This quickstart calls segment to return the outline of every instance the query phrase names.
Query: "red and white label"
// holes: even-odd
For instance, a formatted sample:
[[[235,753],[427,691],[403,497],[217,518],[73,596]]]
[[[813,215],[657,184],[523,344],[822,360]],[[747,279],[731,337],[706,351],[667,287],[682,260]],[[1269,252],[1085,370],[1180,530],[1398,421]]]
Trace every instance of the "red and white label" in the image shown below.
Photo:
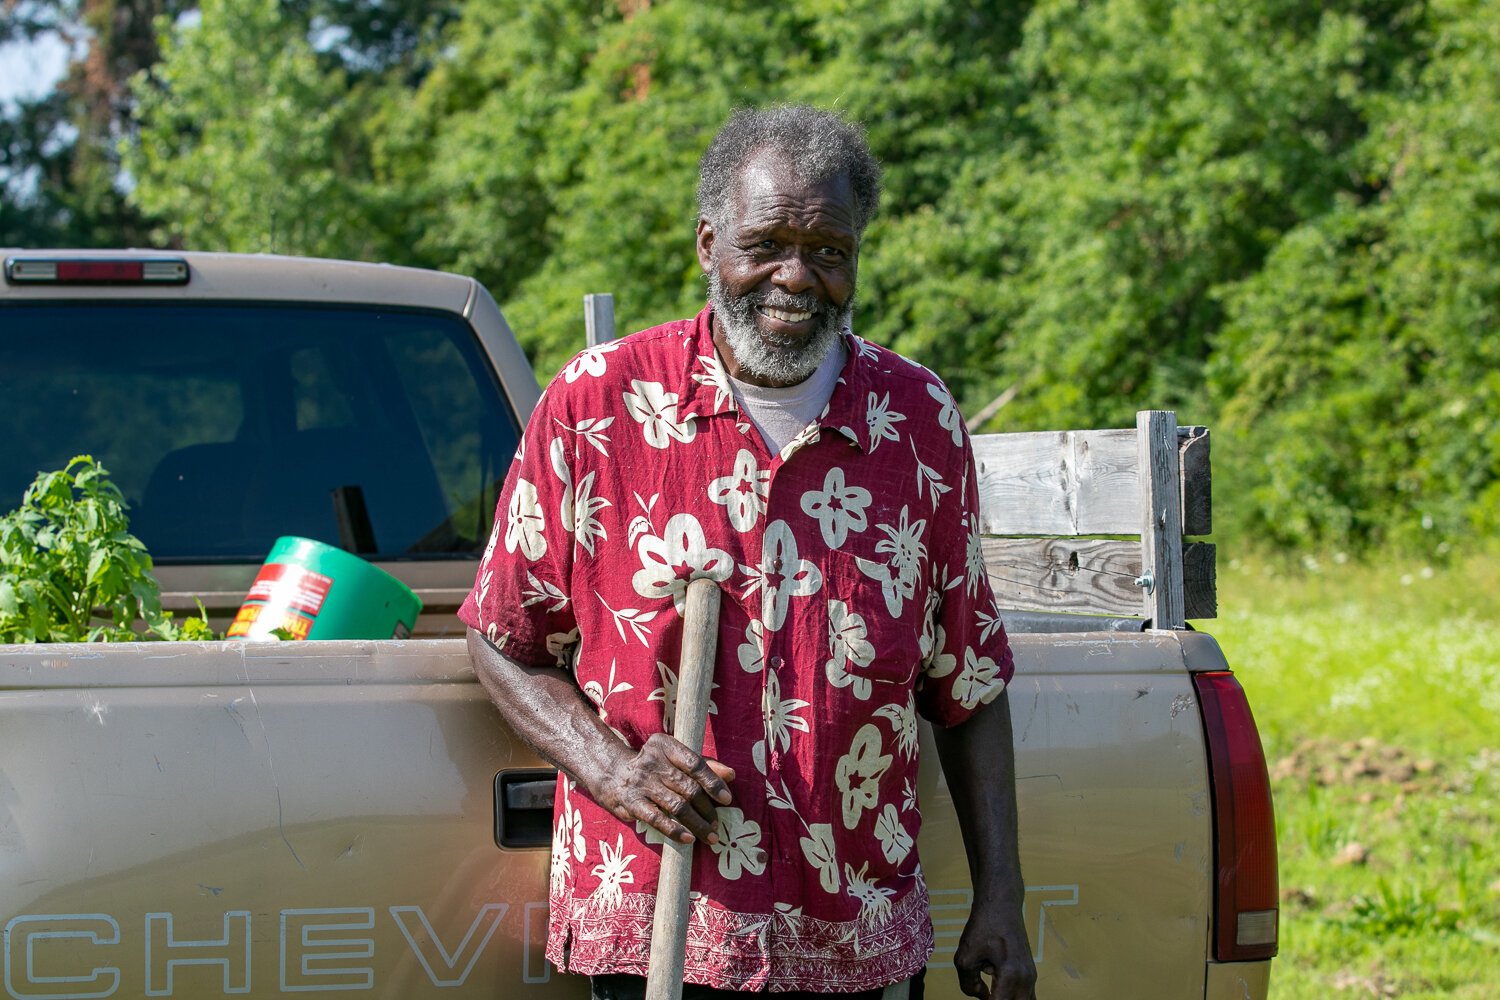
[[[271,563],[263,566],[247,593],[246,600],[292,608],[311,616],[316,616],[325,600],[333,582],[331,578],[294,565]]]

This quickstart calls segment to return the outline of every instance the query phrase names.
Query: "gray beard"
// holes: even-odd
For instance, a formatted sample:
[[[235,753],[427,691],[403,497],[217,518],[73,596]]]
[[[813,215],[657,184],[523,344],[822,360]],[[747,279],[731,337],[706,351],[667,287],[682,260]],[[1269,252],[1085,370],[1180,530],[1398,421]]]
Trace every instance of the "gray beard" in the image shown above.
[[[776,385],[788,386],[800,383],[812,375],[833,348],[852,316],[853,297],[841,308],[825,306],[809,293],[798,295],[779,291],[751,292],[736,298],[724,288],[716,266],[709,269],[709,299],[719,319],[734,359],[743,373]],[[756,326],[756,309],[760,306],[813,313],[818,322],[812,335],[802,342],[781,338]]]

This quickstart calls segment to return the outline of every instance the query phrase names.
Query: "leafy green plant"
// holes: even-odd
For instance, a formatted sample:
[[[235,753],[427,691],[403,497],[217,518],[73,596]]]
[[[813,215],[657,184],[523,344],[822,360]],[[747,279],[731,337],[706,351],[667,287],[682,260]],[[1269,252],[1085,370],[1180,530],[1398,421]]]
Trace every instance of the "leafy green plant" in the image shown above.
[[[64,469],[40,474],[24,494],[20,508],[0,517],[0,643],[126,641],[142,638],[134,624],[144,622],[148,637],[167,639],[210,639],[216,637],[202,614],[179,625],[161,610],[158,584],[151,572],[152,562],[142,542],[129,532],[125,499],[104,468],[89,455],[74,457]]]

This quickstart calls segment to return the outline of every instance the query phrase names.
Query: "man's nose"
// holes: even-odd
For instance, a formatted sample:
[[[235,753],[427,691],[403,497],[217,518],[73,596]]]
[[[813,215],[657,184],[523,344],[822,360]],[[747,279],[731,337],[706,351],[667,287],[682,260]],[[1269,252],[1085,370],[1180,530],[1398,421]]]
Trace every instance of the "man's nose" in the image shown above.
[[[806,262],[800,249],[791,247],[780,261],[772,281],[779,287],[793,294],[798,294],[809,290],[814,286],[815,280],[813,272]]]

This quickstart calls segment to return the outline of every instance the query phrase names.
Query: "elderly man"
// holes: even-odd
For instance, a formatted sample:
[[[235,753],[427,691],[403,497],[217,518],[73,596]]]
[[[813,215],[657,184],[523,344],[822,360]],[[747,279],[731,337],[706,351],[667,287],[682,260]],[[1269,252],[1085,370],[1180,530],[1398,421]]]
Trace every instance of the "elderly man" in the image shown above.
[[[1011,729],[1005,691],[1012,660],[982,565],[971,449],[954,400],[931,372],[849,331],[861,237],[879,201],[879,169],[857,128],[814,108],[785,107],[737,112],[712,142],[701,163],[696,250],[710,290],[703,312],[579,354],[550,385],[532,417],[501,497],[494,531],[462,615],[477,674],[516,733],[559,768],[547,956],[561,970],[592,975],[595,997],[642,996],[663,837],[697,842],[685,973],[687,998],[758,992],[876,996],[920,978],[933,941],[917,850],[917,714],[930,718],[964,833],[975,906],[954,958],[963,990],[976,997],[1031,998],[1035,973],[1021,917]],[[670,737],[685,588],[691,578],[715,580],[724,592],[712,702],[702,757]]]

